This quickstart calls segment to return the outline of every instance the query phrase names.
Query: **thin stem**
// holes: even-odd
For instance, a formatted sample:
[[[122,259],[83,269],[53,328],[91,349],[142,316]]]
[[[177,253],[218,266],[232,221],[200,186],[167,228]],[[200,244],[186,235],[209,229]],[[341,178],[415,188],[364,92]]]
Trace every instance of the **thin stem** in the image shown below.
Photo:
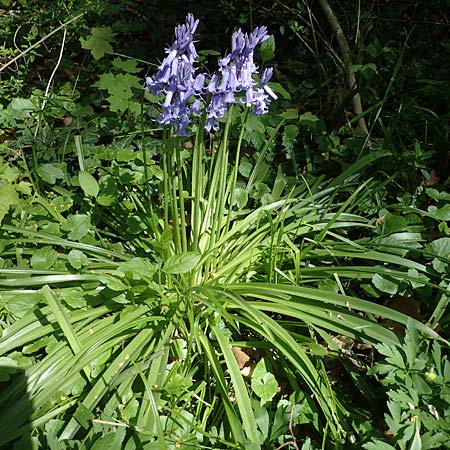
[[[181,233],[181,237],[182,247],[183,251],[187,251],[187,242],[186,225],[185,208],[183,178],[181,150],[181,144],[179,139],[176,139],[176,150],[175,148],[177,171],[178,187],[179,205],[180,219]]]
[[[235,158],[235,162],[231,177],[231,182],[229,185],[230,192],[229,193],[229,205],[227,217],[227,221],[225,229],[225,234],[229,231],[231,219],[233,203],[235,189],[240,159],[240,153],[242,145],[244,133],[248,115],[248,109],[246,106],[244,113],[242,122],[242,126],[240,132],[237,146]]]
[[[170,154],[169,163],[169,176],[171,191],[170,199],[171,205],[171,213],[173,234],[174,238],[176,251],[181,254],[182,249],[180,233],[179,210],[177,200],[177,190],[178,186],[176,174],[175,175],[176,158],[174,154],[176,151],[174,147],[174,140],[172,135],[169,140],[170,145],[169,150]]]
[[[229,144],[228,140],[231,126],[233,109],[233,105],[229,109],[226,123],[215,165],[214,173],[217,177],[218,186],[217,193],[217,197],[210,198],[209,200],[215,201],[214,216],[211,229],[210,249],[214,247],[216,240],[220,233],[222,226],[223,213],[225,209],[225,204],[226,177],[228,170],[228,148]],[[217,254],[214,254],[214,258],[212,264],[214,266],[217,260]]]
[[[192,244],[194,251],[199,251],[199,239],[201,224],[201,206],[200,202],[203,195],[203,175],[204,171],[203,164],[203,158],[205,146],[204,145],[204,120],[203,117],[200,121],[194,145],[194,150],[192,172],[192,184],[191,221],[191,228]]]
[[[170,231],[169,220],[169,185],[168,181],[169,179],[169,175],[168,164],[169,166],[168,157],[167,143],[168,135],[168,131],[164,131],[163,134],[162,146],[163,168],[163,186],[164,218],[164,225],[165,231]]]
[[[67,29],[65,27],[64,30],[59,57],[49,79],[44,95],[43,103],[39,112],[38,119],[35,130],[34,134],[34,138],[36,138],[40,127],[41,121],[45,108],[48,99],[48,95],[52,81],[61,62],[64,50],[67,33]]]
[[[0,67],[0,72],[1,72],[21,58],[30,51],[41,44],[51,36],[67,26],[71,23],[77,20],[87,13],[84,12],[72,18],[55,29],[34,44],[29,47],[14,58],[7,63]]]

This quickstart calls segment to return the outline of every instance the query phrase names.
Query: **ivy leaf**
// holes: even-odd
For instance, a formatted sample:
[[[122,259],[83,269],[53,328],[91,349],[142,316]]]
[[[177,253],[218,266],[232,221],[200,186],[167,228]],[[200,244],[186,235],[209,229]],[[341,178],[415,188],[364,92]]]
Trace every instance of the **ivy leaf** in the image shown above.
[[[193,252],[185,252],[178,255],[174,255],[168,258],[164,265],[164,269],[166,273],[173,274],[177,274],[186,273],[194,269],[200,260],[201,256],[200,254]]]
[[[97,197],[97,196],[99,192],[99,186],[97,180],[89,173],[85,171],[80,171],[78,177],[80,185],[85,195],[88,196]]]
[[[113,32],[111,27],[95,27],[92,28],[90,37],[87,39],[80,38],[81,44],[83,48],[90,50],[93,57],[97,60],[101,58],[106,54],[113,54],[113,49],[110,43],[114,39],[115,33]]]

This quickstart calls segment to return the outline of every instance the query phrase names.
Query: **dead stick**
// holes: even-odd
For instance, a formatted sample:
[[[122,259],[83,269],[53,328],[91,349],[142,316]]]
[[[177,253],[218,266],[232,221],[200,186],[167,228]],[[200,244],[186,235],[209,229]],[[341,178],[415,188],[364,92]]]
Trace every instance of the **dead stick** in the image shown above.
[[[357,82],[354,73],[351,69],[352,55],[345,35],[335,14],[329,4],[328,0],[319,0],[319,3],[329,23],[339,45],[343,58],[344,68],[346,72],[348,86],[351,91],[357,87]],[[359,115],[363,113],[363,111],[360,94],[356,93],[353,97],[353,106],[355,114]],[[358,119],[358,126],[368,135],[368,128],[363,116]]]

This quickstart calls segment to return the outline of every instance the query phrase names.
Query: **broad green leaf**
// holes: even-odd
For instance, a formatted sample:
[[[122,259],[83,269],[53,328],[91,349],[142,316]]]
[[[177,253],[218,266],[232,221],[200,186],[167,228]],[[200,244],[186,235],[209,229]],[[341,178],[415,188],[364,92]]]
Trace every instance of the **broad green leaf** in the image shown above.
[[[448,192],[443,191],[439,191],[433,188],[428,188],[427,187],[426,192],[433,200],[438,201],[450,201],[450,193]]]
[[[80,185],[83,190],[84,194],[88,196],[97,197],[97,196],[99,192],[99,186],[97,181],[89,172],[85,171],[80,171],[78,177]]]
[[[55,184],[57,179],[64,179],[64,173],[62,169],[54,164],[49,163],[38,166],[37,171],[38,175],[46,182],[50,184]]]
[[[95,84],[98,88],[107,90],[110,95],[107,99],[111,104],[111,111],[124,111],[136,102],[132,101],[133,95],[132,89],[141,89],[141,79],[134,75],[128,73],[115,75],[110,72],[100,75],[99,79]]]
[[[432,262],[433,267],[437,272],[446,273],[450,258],[450,238],[446,237],[443,237],[432,242],[425,247],[424,252],[425,256],[428,257],[434,258]]]
[[[44,269],[42,270],[48,269],[52,267],[56,261],[58,257],[58,253],[49,246],[44,247],[34,251],[30,261],[32,267],[36,269]]]
[[[165,262],[164,266],[164,270],[166,273],[175,274],[187,273],[195,268],[201,259],[201,255],[197,253],[193,252],[186,252],[181,254],[172,256]]]
[[[152,278],[157,269],[157,266],[151,263],[148,259],[140,257],[134,257],[122,263],[118,266],[118,271],[122,272],[130,279],[136,280]]]
[[[76,241],[82,239],[88,232],[91,226],[90,217],[84,214],[77,214],[69,216],[65,223],[61,227],[63,230],[68,232],[68,239]]]
[[[244,208],[247,204],[248,200],[248,194],[247,190],[239,187],[237,187],[234,192],[233,201],[234,199],[234,204],[236,204],[239,209],[240,209]]]
[[[34,104],[31,100],[23,98],[14,98],[9,105],[8,108],[12,113],[14,118],[19,121],[24,119],[29,116],[31,112],[35,110],[36,108]]]
[[[95,27],[91,29],[91,34],[88,39],[80,38],[81,44],[83,48],[90,50],[94,58],[94,59],[98,60],[106,54],[113,54],[113,49],[111,43],[114,39],[115,33],[113,32],[111,27]]]
[[[119,447],[115,446],[116,447],[112,447],[114,442],[117,434],[112,432],[110,433],[105,434],[95,441],[91,447],[90,446],[90,450],[109,450],[107,449],[113,450],[113,448],[120,448],[120,444],[119,442]]]
[[[383,277],[377,273],[372,276],[372,281],[376,288],[383,292],[393,295],[393,294],[397,293],[398,289],[398,283],[395,282],[387,279],[388,278]]]
[[[438,207],[433,205],[428,207],[428,212],[429,216],[437,220],[439,220],[450,221],[450,204],[446,203],[443,207],[438,208]]]
[[[278,384],[273,374],[267,371],[264,358],[262,358],[254,368],[251,380],[251,385],[253,390],[261,399],[262,403],[270,401],[276,395],[278,388]]]
[[[286,110],[282,113],[279,115],[282,117],[286,120],[291,120],[298,119],[298,110],[294,108],[291,108]]]
[[[109,175],[105,175],[100,178],[99,185],[99,194],[97,198],[98,204],[105,206],[109,206],[117,201],[117,184],[115,178]]]
[[[117,69],[122,72],[132,73],[138,73],[142,70],[137,66],[137,61],[133,59],[129,59],[125,60],[120,58],[115,58],[113,61],[113,66]]]
[[[71,266],[75,268],[76,269],[80,269],[88,264],[88,257],[81,251],[77,249],[73,249],[69,252],[68,256],[68,260]]]
[[[239,172],[243,177],[248,178],[250,175],[251,171],[253,167],[252,163],[250,161],[249,162],[247,158],[243,157],[239,165]]]
[[[407,227],[407,223],[404,217],[392,214],[387,214],[384,218],[383,223],[382,221],[383,226],[382,228],[383,234],[387,235],[390,234],[399,232],[406,231]]]
[[[99,276],[100,281],[104,284],[110,289],[114,291],[123,291],[128,289],[128,285],[122,282],[118,276],[115,276],[107,274],[104,274]]]
[[[18,204],[19,200],[16,190],[12,185],[7,184],[0,186],[0,223],[8,212],[10,207],[14,205]]]

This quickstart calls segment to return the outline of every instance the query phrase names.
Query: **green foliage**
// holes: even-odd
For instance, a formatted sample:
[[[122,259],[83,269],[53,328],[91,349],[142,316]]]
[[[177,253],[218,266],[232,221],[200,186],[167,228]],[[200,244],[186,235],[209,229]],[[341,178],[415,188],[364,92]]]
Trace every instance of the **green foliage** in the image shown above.
[[[86,39],[80,38],[82,47],[91,51],[93,57],[97,60],[103,57],[104,55],[113,53],[113,49],[111,43],[114,39],[116,33],[113,32],[111,27],[94,27],[91,31],[91,35]]]
[[[449,418],[450,414],[450,397],[449,393],[450,373],[450,360],[441,352],[448,349],[446,345],[443,349],[437,341],[431,342],[418,331],[411,320],[407,325],[407,329],[402,345],[398,347],[385,344],[379,344],[375,346],[384,359],[376,364],[369,372],[380,378],[382,385],[387,388],[387,411],[385,417],[386,425],[392,436],[390,441],[394,446],[384,443],[378,439],[363,446],[367,449],[384,448],[395,448],[404,449],[416,448],[420,449],[443,448],[448,444],[450,436]]]
[[[366,3],[357,11],[347,4],[336,10],[347,37],[355,36],[351,72],[356,76],[370,130],[369,137],[357,130],[351,95],[344,87],[339,51],[325,35],[328,31],[317,4],[259,2],[258,8],[232,1],[189,3],[189,7],[215,25],[199,31],[223,47],[221,29],[266,23],[277,38],[263,42],[259,59],[276,67],[271,88],[279,95],[278,110],[258,118],[235,108],[221,134],[162,140],[151,120],[159,114],[155,97],[141,107],[145,58],[171,33],[174,13],[182,15],[179,2],[149,2],[144,12],[139,2],[58,2],[49,9],[32,1],[3,2],[7,9],[0,19],[3,60],[10,60],[42,38],[45,44],[31,49],[1,75],[0,136],[0,425],[0,446],[49,449],[154,448],[368,448],[444,448],[448,440],[448,384],[449,276],[448,139],[448,87],[438,76],[445,73],[449,39],[438,25],[428,34],[426,22],[444,20],[429,16],[437,0],[421,10],[407,42],[387,23],[404,23],[404,6],[380,2],[383,22]],[[68,26],[64,49],[60,49],[63,30],[48,37],[55,24],[78,14],[78,8],[87,14]],[[200,50],[205,66],[218,54],[205,48]],[[241,363],[230,348],[240,348],[249,361]],[[440,42],[441,51],[430,54],[430,43]],[[384,306],[400,304],[407,315]],[[372,347],[380,357],[372,367]],[[421,321],[408,321],[408,313]]]

